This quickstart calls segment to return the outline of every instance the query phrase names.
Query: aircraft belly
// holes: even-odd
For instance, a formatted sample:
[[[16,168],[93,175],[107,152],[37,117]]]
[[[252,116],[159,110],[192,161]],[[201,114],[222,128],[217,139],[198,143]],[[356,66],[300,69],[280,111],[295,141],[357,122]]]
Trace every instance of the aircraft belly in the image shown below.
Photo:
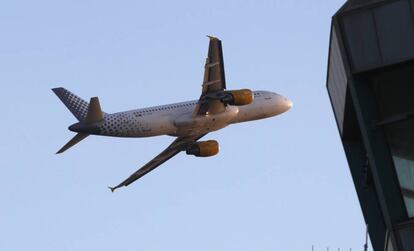
[[[211,114],[201,115],[193,117],[191,113],[185,114],[178,117],[175,121],[175,126],[177,127],[177,131],[175,135],[186,135],[207,133],[221,129],[225,127],[231,123],[237,115],[240,109],[236,106],[227,106],[225,111],[217,114]]]
[[[148,117],[149,124],[149,128],[147,128],[145,132],[144,131],[145,136],[149,136],[166,135],[173,133],[176,131],[176,127],[174,125],[173,121],[174,121],[170,116],[166,115],[154,115],[152,118]]]
[[[266,107],[263,101],[259,100],[253,100],[255,101],[251,104],[243,106],[240,106],[238,116],[234,119],[233,123],[237,123],[255,120],[262,119],[268,117],[266,109]]]

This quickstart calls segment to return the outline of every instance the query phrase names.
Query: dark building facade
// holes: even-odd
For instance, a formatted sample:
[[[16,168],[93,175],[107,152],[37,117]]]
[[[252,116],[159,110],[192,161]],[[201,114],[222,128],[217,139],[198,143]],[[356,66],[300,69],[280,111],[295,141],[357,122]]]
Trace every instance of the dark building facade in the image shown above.
[[[332,18],[327,79],[327,86],[338,128],[363,214],[374,250],[395,250],[414,251],[414,0],[348,0]]]

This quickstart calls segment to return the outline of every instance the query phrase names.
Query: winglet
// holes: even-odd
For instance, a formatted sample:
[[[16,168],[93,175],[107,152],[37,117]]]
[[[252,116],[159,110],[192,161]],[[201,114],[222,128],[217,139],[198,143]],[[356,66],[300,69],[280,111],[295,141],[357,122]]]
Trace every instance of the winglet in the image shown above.
[[[208,38],[212,40],[217,39],[215,40],[220,40],[218,38],[210,35],[207,35]]]
[[[117,189],[121,187],[121,185],[117,185],[119,186],[112,187],[108,186],[108,187],[111,191],[112,192],[113,192]]]

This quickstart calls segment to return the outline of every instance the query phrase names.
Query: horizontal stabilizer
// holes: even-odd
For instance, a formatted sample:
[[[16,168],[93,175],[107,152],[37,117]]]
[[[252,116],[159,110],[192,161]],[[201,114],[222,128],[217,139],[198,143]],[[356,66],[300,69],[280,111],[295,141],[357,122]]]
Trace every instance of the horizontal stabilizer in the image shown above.
[[[89,134],[83,133],[78,133],[66,144],[55,154],[59,154],[62,153],[71,147],[75,145],[84,139],[88,136],[89,136]]]
[[[98,97],[92,97],[89,104],[87,114],[84,122],[87,123],[93,123],[101,121],[104,119],[103,113],[101,109],[100,104]]]

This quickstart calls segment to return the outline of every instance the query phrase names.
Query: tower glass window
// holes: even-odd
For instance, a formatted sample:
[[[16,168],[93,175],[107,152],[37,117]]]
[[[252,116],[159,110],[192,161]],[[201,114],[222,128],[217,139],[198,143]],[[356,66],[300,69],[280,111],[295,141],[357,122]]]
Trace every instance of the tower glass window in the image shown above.
[[[414,66],[410,66],[385,72],[373,80],[374,91],[378,102],[379,111],[381,116],[381,122],[384,127],[385,132],[392,156],[408,215],[412,218],[414,217],[414,97],[414,77],[412,73],[414,70]]]

